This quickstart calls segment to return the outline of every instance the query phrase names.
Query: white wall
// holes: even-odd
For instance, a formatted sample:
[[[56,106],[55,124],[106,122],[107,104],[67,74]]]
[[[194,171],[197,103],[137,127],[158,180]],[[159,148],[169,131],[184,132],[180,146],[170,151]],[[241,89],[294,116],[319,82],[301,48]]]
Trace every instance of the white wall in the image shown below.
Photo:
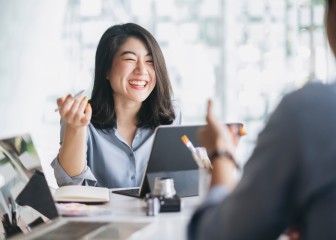
[[[14,0],[8,1],[0,0],[0,7],[0,111],[1,115],[0,122],[0,137],[5,137],[23,133],[31,133],[36,143],[40,156],[47,171],[50,171],[49,163],[53,157],[57,154],[58,148],[58,129],[54,128],[48,128],[48,125],[58,120],[58,114],[51,111],[56,107],[47,104],[51,102],[49,98],[63,87],[61,79],[64,66],[62,59],[62,49],[61,32],[65,0],[52,1],[34,0],[24,1]],[[50,136],[56,136],[51,139]],[[49,176],[53,174],[46,174]]]

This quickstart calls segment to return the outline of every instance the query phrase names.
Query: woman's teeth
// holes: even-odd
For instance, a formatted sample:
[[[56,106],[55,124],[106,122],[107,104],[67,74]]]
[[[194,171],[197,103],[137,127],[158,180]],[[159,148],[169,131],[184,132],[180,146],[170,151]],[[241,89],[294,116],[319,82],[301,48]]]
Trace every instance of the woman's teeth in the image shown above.
[[[129,84],[139,86],[145,86],[146,85],[146,81],[129,81]]]

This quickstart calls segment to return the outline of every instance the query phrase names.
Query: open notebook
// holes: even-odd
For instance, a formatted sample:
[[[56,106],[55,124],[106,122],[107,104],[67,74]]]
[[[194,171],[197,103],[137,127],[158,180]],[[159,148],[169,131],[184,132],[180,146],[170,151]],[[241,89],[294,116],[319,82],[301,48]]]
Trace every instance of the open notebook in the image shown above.
[[[8,221],[12,223],[17,222],[23,232],[15,234],[9,239],[102,239],[108,235],[110,239],[124,239],[145,226],[149,223],[111,222],[88,222],[71,220],[64,218],[59,215],[53,198],[41,168],[41,163],[35,147],[30,135],[26,134],[4,139],[0,139],[0,213],[3,219],[9,216]],[[3,229],[4,224],[0,224]],[[10,217],[15,215],[15,218]]]

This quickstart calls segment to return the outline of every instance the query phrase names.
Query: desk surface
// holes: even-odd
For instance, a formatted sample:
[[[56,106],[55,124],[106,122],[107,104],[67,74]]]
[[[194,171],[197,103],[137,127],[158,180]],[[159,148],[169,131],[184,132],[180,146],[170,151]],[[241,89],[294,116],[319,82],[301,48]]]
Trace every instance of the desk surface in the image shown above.
[[[144,223],[151,223],[142,229],[134,234],[131,238],[140,240],[144,239],[148,240],[153,239],[168,240],[172,239],[177,240],[182,240],[186,239],[186,228],[190,218],[195,208],[199,205],[200,201],[199,197],[192,197],[182,198],[182,207],[181,212],[171,213],[160,213],[156,216],[146,216],[145,204],[144,200],[112,193],[111,194],[110,203],[98,207],[101,208],[106,209],[106,213],[99,215],[87,217],[70,217],[73,219],[87,221],[110,221]]]

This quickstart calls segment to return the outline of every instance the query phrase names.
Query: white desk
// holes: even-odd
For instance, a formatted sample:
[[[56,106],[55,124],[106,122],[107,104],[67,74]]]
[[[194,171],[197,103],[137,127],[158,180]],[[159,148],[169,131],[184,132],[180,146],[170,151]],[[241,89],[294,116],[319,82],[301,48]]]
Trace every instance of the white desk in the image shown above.
[[[187,225],[191,216],[191,215],[200,202],[199,197],[192,197],[182,198],[182,207],[181,212],[165,213],[160,213],[156,216],[146,216],[145,204],[144,200],[112,193],[111,194],[110,203],[98,207],[101,208],[105,208],[109,213],[104,214],[102,215],[76,218],[76,220],[93,221],[101,221],[134,222],[150,223],[144,228],[134,234],[135,235],[130,238],[140,240],[144,239],[149,240],[153,239],[168,240],[174,239],[175,240],[182,240],[186,239],[186,233]]]

